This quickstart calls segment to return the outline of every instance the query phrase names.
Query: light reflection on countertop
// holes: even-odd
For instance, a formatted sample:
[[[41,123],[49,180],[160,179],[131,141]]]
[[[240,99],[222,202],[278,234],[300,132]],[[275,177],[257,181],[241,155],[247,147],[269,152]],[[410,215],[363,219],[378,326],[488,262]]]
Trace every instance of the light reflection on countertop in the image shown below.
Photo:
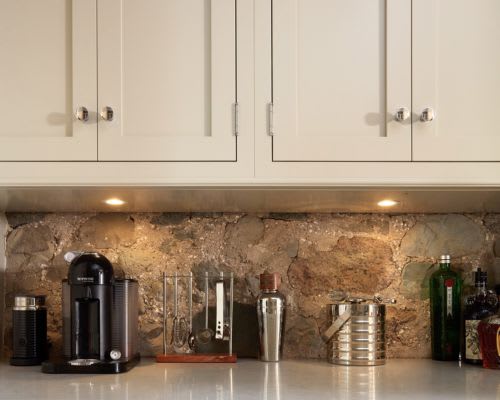
[[[24,399],[127,400],[208,400],[261,399],[265,400],[352,399],[374,400],[401,399],[500,399],[500,371],[485,370],[479,367],[469,366],[458,367],[456,363],[435,362],[428,360],[390,360],[385,366],[371,367],[354,367],[334,366],[322,361],[284,361],[280,363],[264,363],[253,360],[241,360],[236,364],[157,364],[152,360],[146,359],[129,373],[117,375],[45,375],[40,372],[38,367],[12,367],[4,362],[0,365],[0,400]]]

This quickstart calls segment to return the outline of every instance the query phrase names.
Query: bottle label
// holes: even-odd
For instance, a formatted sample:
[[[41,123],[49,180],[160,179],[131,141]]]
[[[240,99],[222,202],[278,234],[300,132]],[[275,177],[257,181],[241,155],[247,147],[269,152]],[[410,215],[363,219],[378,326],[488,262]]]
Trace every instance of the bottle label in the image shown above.
[[[448,316],[453,317],[453,292],[454,280],[452,279],[448,279],[443,283],[445,283],[446,291],[446,315]]]
[[[465,320],[465,353],[466,359],[473,360],[483,360],[480,352],[479,342],[478,325],[481,320]]]

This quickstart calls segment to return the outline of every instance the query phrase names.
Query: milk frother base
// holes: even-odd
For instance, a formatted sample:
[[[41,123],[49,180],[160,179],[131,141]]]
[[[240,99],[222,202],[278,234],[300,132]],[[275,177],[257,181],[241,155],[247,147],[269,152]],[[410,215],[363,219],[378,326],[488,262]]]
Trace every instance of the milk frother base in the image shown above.
[[[33,366],[42,364],[43,360],[42,358],[23,358],[12,357],[9,361],[10,365],[15,366]]]
[[[49,374],[117,374],[127,372],[137,365],[140,360],[140,354],[131,359],[124,361],[113,361],[105,362],[89,365],[70,365],[67,360],[62,360],[46,361],[42,363],[42,372]]]

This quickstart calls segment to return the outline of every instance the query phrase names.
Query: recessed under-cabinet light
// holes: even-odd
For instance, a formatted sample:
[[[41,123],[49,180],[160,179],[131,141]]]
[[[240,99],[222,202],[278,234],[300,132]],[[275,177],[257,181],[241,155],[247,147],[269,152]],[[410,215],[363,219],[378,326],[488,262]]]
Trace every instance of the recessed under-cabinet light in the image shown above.
[[[378,202],[377,205],[381,207],[391,207],[396,205],[400,203],[399,202],[394,200],[389,199],[385,199]]]
[[[111,198],[106,200],[105,199],[105,203],[112,206],[120,206],[125,204],[126,203],[125,201],[118,198]]]

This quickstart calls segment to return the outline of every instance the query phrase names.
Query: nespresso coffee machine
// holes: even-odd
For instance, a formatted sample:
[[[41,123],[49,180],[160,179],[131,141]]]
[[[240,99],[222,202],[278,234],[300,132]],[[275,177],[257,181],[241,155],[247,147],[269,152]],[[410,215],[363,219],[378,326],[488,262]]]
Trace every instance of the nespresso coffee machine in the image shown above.
[[[42,372],[49,373],[119,373],[128,371],[136,365],[140,358],[138,351],[138,282],[131,279],[115,279],[112,265],[108,259],[99,253],[70,252],[64,256],[69,265],[68,279],[62,282],[62,301],[64,353],[61,359],[47,361],[42,364]]]

